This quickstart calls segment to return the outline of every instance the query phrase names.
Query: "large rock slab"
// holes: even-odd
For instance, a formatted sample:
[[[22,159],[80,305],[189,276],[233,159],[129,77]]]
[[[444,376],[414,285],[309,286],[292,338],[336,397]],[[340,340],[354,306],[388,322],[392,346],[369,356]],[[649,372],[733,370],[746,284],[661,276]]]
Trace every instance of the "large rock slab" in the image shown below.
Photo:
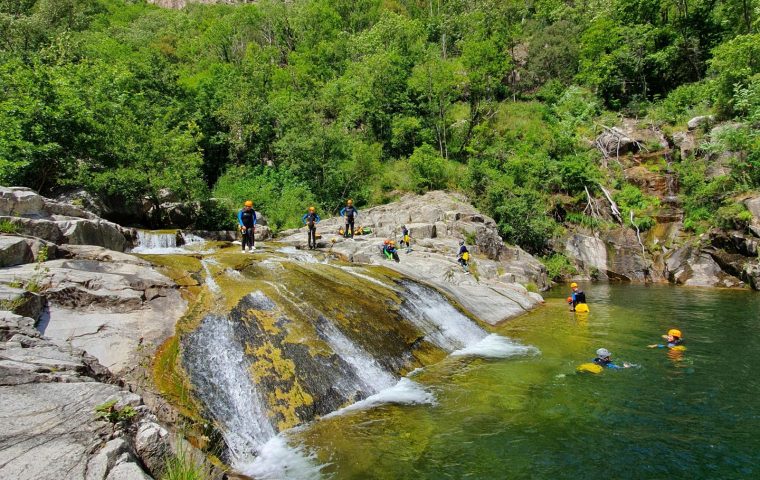
[[[0,399],[0,423],[4,427],[0,431],[0,478],[19,480],[46,480],[78,479],[105,480],[120,465],[125,465],[115,472],[128,471],[131,476],[113,478],[147,478],[124,440],[119,439],[106,443],[115,430],[110,424],[95,418],[95,407],[115,399],[117,408],[138,406],[141,402],[139,397],[116,386],[96,381],[107,374],[94,358],[75,348],[59,346],[43,337],[32,326],[35,320],[0,311]],[[94,461],[91,457],[98,449],[105,454],[99,456],[106,461]]]
[[[0,267],[5,267],[18,265],[31,262],[35,259],[29,244],[25,238],[13,236],[0,235]]]
[[[329,218],[318,224],[318,232],[323,235],[319,245],[331,254],[354,263],[380,264],[397,271],[411,279],[426,283],[442,291],[482,321],[494,324],[521,314],[539,305],[542,301],[540,295],[528,292],[524,286],[531,284],[538,288],[547,286],[546,269],[539,261],[518,247],[506,245],[500,237],[495,221],[476,210],[464,196],[437,191],[422,196],[408,195],[397,202],[360,211],[357,223],[374,229],[372,234],[346,239],[334,234],[343,223],[342,218]],[[411,232],[413,251],[409,253],[401,248],[399,263],[386,261],[381,252],[382,243],[385,238],[400,240],[401,225],[406,225]],[[471,275],[466,275],[456,261],[459,242],[465,239],[471,243],[467,247],[473,255]],[[306,241],[306,229],[286,232],[282,242],[301,247]]]

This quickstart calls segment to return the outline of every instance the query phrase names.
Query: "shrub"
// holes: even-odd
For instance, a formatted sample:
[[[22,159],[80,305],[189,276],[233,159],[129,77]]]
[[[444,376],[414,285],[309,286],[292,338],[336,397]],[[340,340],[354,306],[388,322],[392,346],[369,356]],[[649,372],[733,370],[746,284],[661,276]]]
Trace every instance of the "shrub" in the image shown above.
[[[555,281],[560,281],[567,277],[577,274],[578,272],[576,268],[564,254],[558,253],[551,254],[552,255],[540,258],[541,262],[547,267],[547,274],[550,280]]]
[[[137,415],[137,411],[130,405],[126,405],[120,409],[116,407],[117,400],[113,399],[95,407],[96,417],[107,421],[115,425],[121,423],[130,423],[133,418]]]
[[[15,234],[19,232],[19,226],[10,221],[4,219],[0,221],[0,233]]]
[[[438,151],[428,144],[424,144],[414,150],[414,153],[409,157],[408,161],[412,171],[413,183],[417,192],[422,193],[429,190],[437,190],[446,188],[451,185],[453,169],[446,160],[440,156]]]

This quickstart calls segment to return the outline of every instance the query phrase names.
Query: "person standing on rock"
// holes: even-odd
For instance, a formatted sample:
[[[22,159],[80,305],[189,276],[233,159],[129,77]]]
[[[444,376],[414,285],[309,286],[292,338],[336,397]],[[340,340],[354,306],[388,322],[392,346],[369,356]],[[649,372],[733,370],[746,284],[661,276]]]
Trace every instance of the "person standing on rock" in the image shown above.
[[[303,223],[308,226],[308,245],[309,249],[317,249],[316,234],[316,224],[320,222],[320,218],[316,211],[315,206],[308,207],[308,211],[302,218]]]
[[[406,246],[406,252],[407,254],[412,251],[411,246],[410,232],[406,226],[402,224],[401,229],[402,240],[398,243],[400,247]]]
[[[470,255],[464,241],[459,241],[459,248],[457,256],[457,261],[463,268],[466,274],[469,274],[469,261]]]
[[[350,229],[350,238],[354,238],[354,228],[355,218],[358,217],[358,211],[353,205],[352,199],[347,199],[347,205],[340,212],[340,216],[345,216],[345,221],[346,223],[344,231],[344,236],[349,239],[349,227]]]
[[[255,226],[257,222],[256,212],[253,209],[253,202],[249,200],[244,202],[244,206],[238,213],[238,220],[240,229],[242,236],[242,250],[244,253],[247,245],[249,245],[249,252],[255,250]]]

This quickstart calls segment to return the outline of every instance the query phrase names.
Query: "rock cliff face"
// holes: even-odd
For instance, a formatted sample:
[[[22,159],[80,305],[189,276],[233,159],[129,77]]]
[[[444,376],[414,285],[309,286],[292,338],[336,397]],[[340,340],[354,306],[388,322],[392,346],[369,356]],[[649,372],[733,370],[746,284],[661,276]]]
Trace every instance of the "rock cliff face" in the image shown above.
[[[623,168],[626,181],[640,188],[643,193],[656,197],[660,204],[647,213],[655,220],[655,225],[639,239],[634,229],[623,219],[626,224],[616,227],[591,230],[574,226],[564,237],[555,241],[554,249],[563,253],[577,265],[581,276],[607,280],[617,280],[637,282],[668,282],[690,286],[731,287],[751,286],[757,290],[760,265],[757,256],[757,245],[760,240],[760,196],[752,195],[743,200],[753,217],[747,231],[723,231],[716,229],[696,237],[683,229],[683,212],[680,204],[678,178],[671,164],[672,157],[685,157],[698,154],[703,135],[708,140],[730,125],[714,125],[712,116],[696,117],[687,123],[688,130],[674,133],[669,139],[650,128],[642,128],[634,120],[624,120],[621,126],[603,132],[595,142],[609,161],[618,161]],[[711,163],[706,174],[710,177],[726,174],[732,152],[709,157]]]

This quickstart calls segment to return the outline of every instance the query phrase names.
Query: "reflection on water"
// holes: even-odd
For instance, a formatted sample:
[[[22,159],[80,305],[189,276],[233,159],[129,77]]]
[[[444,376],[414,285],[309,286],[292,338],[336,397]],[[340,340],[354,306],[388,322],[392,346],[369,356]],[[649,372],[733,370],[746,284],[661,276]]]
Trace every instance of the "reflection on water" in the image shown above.
[[[316,454],[326,473],[334,478],[427,478],[760,478],[760,379],[760,295],[754,292],[620,285],[586,285],[592,313],[582,316],[571,313],[564,302],[567,291],[549,292],[546,307],[496,329],[498,333],[539,349],[540,355],[501,359],[451,357],[415,375],[415,380],[436,395],[437,403],[407,406],[387,405],[321,420],[292,435]],[[641,368],[605,371],[597,375],[575,374],[575,366],[590,361],[600,346],[612,351],[614,361],[637,363]],[[683,330],[687,351],[645,348],[673,326]]]

